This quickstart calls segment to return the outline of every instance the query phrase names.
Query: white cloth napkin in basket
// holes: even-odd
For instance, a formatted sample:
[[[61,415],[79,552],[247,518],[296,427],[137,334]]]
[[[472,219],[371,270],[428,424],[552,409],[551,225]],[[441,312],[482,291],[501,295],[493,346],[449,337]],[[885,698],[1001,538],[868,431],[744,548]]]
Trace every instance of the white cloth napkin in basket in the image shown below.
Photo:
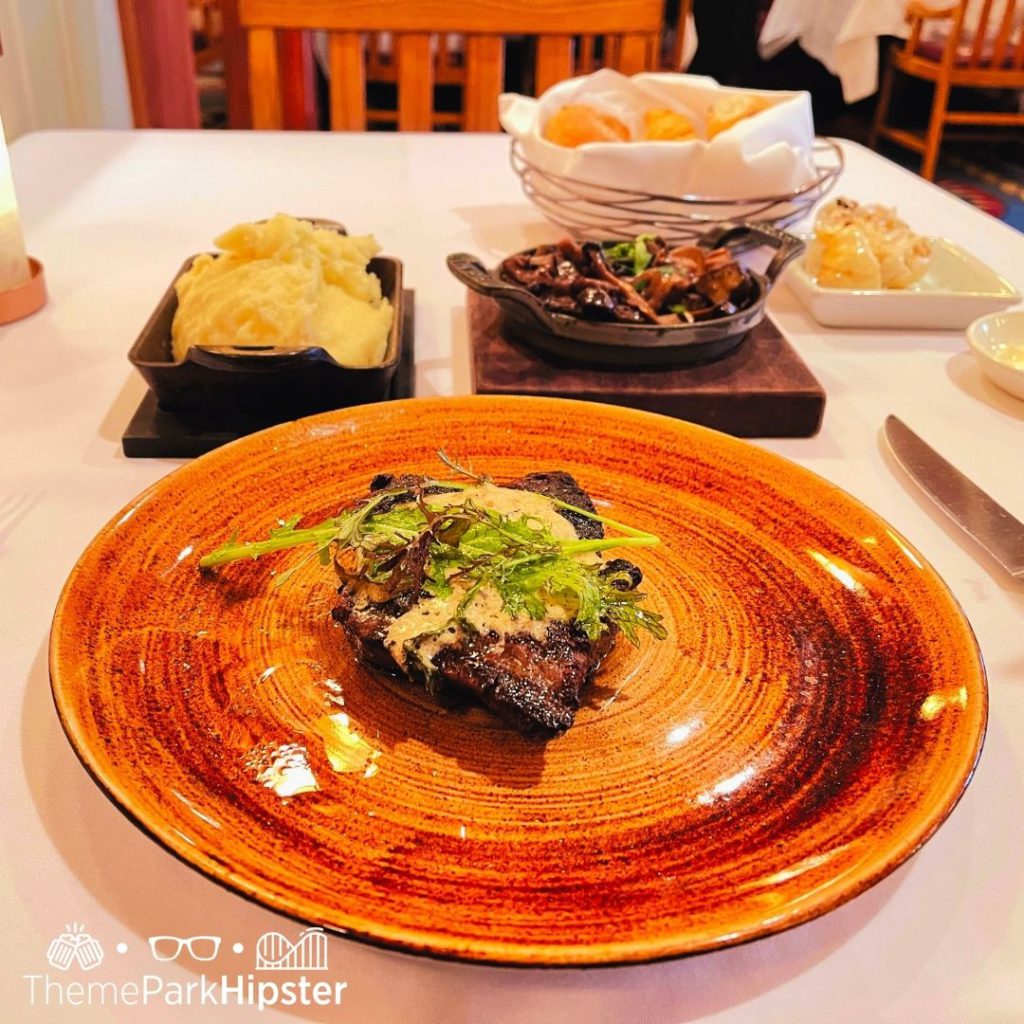
[[[629,78],[607,68],[592,74],[558,83],[537,99],[516,94],[503,94],[498,102],[501,125],[518,141],[523,158],[539,170],[595,185],[675,197],[691,196],[738,199],[787,194],[813,182],[817,176],[812,157],[814,134],[810,97],[806,92],[768,92],[721,87],[711,78],[671,73],[644,73]],[[706,111],[718,98],[739,93],[763,97],[772,104],[766,109],[737,123],[710,141],[597,142],[570,149],[544,139],[542,128],[551,114],[567,104],[587,104],[622,120],[635,138],[640,135],[645,110],[664,107],[688,116],[700,137],[706,134]]]

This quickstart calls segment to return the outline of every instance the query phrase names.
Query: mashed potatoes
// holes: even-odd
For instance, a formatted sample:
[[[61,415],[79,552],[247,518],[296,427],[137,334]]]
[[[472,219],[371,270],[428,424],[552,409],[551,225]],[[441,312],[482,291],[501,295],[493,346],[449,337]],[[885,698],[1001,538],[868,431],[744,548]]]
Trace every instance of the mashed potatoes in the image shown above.
[[[365,267],[380,248],[372,236],[347,237],[280,213],[264,223],[238,225],[214,240],[223,253],[200,255],[175,284],[179,303],[172,327],[172,354],[179,361],[191,346],[321,346],[339,363],[350,366],[371,366],[383,361],[394,310],[382,295],[380,280]]]

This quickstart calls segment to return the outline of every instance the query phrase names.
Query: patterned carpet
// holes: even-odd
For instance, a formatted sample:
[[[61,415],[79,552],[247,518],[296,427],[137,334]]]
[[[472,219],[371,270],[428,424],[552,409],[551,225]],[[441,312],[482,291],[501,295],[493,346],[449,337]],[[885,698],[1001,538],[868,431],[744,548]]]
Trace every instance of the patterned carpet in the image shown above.
[[[936,184],[974,206],[1024,232],[1024,165],[1015,158],[1009,159],[995,147],[975,147],[973,151],[964,149],[961,142],[960,147],[948,146],[943,149],[936,177]],[[917,173],[920,167],[920,157],[900,147],[887,145],[883,151],[885,156]]]
[[[942,160],[935,180],[938,185],[984,211],[1006,222],[1024,233],[1024,167],[995,156],[985,159],[983,164],[960,154],[952,153]]]

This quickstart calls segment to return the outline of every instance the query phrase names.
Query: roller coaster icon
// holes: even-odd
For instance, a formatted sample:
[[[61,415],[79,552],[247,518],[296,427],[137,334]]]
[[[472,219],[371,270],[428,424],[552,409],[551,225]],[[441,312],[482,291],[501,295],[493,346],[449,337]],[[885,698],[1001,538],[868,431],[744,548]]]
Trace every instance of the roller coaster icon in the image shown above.
[[[264,971],[320,971],[327,970],[327,939],[322,928],[309,928],[302,932],[294,943],[277,931],[263,934],[258,941],[256,949],[256,969]]]

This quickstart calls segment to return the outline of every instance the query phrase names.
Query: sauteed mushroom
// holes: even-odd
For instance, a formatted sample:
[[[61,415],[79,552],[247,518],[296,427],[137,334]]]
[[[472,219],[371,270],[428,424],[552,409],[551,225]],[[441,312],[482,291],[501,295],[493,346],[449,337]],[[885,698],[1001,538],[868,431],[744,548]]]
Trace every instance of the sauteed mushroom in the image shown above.
[[[753,294],[749,277],[726,248],[707,250],[694,245],[670,249],[659,236],[642,235],[631,241],[598,243],[589,241],[580,245],[568,239],[507,258],[500,267],[503,278],[528,288],[550,311],[591,320],[618,321],[625,323],[671,325],[712,319],[734,313],[748,304]]]

